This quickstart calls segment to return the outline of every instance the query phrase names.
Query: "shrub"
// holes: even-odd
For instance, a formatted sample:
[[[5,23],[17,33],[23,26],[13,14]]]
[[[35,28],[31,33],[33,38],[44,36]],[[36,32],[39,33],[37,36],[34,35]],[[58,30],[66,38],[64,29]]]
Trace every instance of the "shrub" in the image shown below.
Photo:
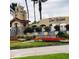
[[[67,39],[69,39],[69,34],[65,33],[64,32],[64,37]]]
[[[19,35],[17,37],[20,42],[20,39],[25,39],[23,41],[26,41],[26,40],[31,40],[32,39],[32,36],[31,35],[28,35],[26,34],[26,35]],[[21,41],[22,41],[22,40]]]
[[[60,31],[60,27],[61,26],[57,25],[54,27],[56,31]]]
[[[48,27],[45,27],[45,31],[48,32],[50,32],[50,27],[46,26]]]
[[[25,36],[26,41],[27,40],[31,40],[32,38],[32,36]]]
[[[33,28],[29,27],[28,27],[24,30],[24,34],[29,33],[27,32],[32,33],[33,32]]]
[[[24,35],[17,35],[17,38],[24,38]]]
[[[69,34],[68,34],[65,32],[59,32],[57,35],[57,37],[64,38],[68,39],[69,38]]]
[[[41,32],[42,31],[41,27],[36,27],[36,32]]]
[[[18,35],[17,38],[17,40],[21,41],[25,41],[26,40],[24,35]]]

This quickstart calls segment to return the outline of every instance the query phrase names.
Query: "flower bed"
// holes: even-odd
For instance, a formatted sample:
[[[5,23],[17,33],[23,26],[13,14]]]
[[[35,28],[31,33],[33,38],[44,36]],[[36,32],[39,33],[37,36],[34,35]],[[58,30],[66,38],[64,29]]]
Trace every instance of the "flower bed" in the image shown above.
[[[57,41],[64,40],[64,38],[52,38],[48,37],[45,37],[41,38],[33,38],[33,40],[37,40],[48,41]]]
[[[44,41],[57,41],[64,40],[64,38],[48,38],[44,37],[46,38],[40,38]]]

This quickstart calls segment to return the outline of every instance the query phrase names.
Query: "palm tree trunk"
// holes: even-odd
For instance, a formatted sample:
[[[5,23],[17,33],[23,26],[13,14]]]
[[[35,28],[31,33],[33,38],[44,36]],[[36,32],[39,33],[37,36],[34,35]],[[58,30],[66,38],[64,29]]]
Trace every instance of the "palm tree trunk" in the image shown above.
[[[40,20],[42,20],[42,4],[40,0],[39,1],[39,10],[40,16]]]
[[[29,19],[29,11],[28,7],[27,0],[25,0],[27,10],[28,16],[28,21]]]
[[[15,30],[16,28],[15,37],[18,33],[18,30],[17,23],[15,23]]]
[[[36,18],[35,9],[35,1],[33,1],[34,13],[34,22],[36,22]]]

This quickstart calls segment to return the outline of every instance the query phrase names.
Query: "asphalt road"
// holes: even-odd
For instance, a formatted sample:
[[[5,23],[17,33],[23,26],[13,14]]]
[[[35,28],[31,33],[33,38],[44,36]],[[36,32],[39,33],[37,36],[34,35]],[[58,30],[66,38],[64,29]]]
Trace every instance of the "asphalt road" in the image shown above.
[[[58,46],[51,46],[43,47],[31,48],[20,49],[10,50],[10,56],[11,58],[18,57],[30,56],[39,55],[49,54],[62,53],[68,53],[69,51],[69,45],[62,45]]]

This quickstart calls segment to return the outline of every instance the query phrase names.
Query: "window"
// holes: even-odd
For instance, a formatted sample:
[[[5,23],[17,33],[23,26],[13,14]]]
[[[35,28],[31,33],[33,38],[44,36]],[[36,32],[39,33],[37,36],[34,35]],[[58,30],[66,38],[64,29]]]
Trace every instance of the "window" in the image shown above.
[[[65,21],[65,18],[64,18],[60,17],[62,18],[57,18],[56,21]]]
[[[53,22],[54,20],[55,19],[49,18],[49,22]]]

